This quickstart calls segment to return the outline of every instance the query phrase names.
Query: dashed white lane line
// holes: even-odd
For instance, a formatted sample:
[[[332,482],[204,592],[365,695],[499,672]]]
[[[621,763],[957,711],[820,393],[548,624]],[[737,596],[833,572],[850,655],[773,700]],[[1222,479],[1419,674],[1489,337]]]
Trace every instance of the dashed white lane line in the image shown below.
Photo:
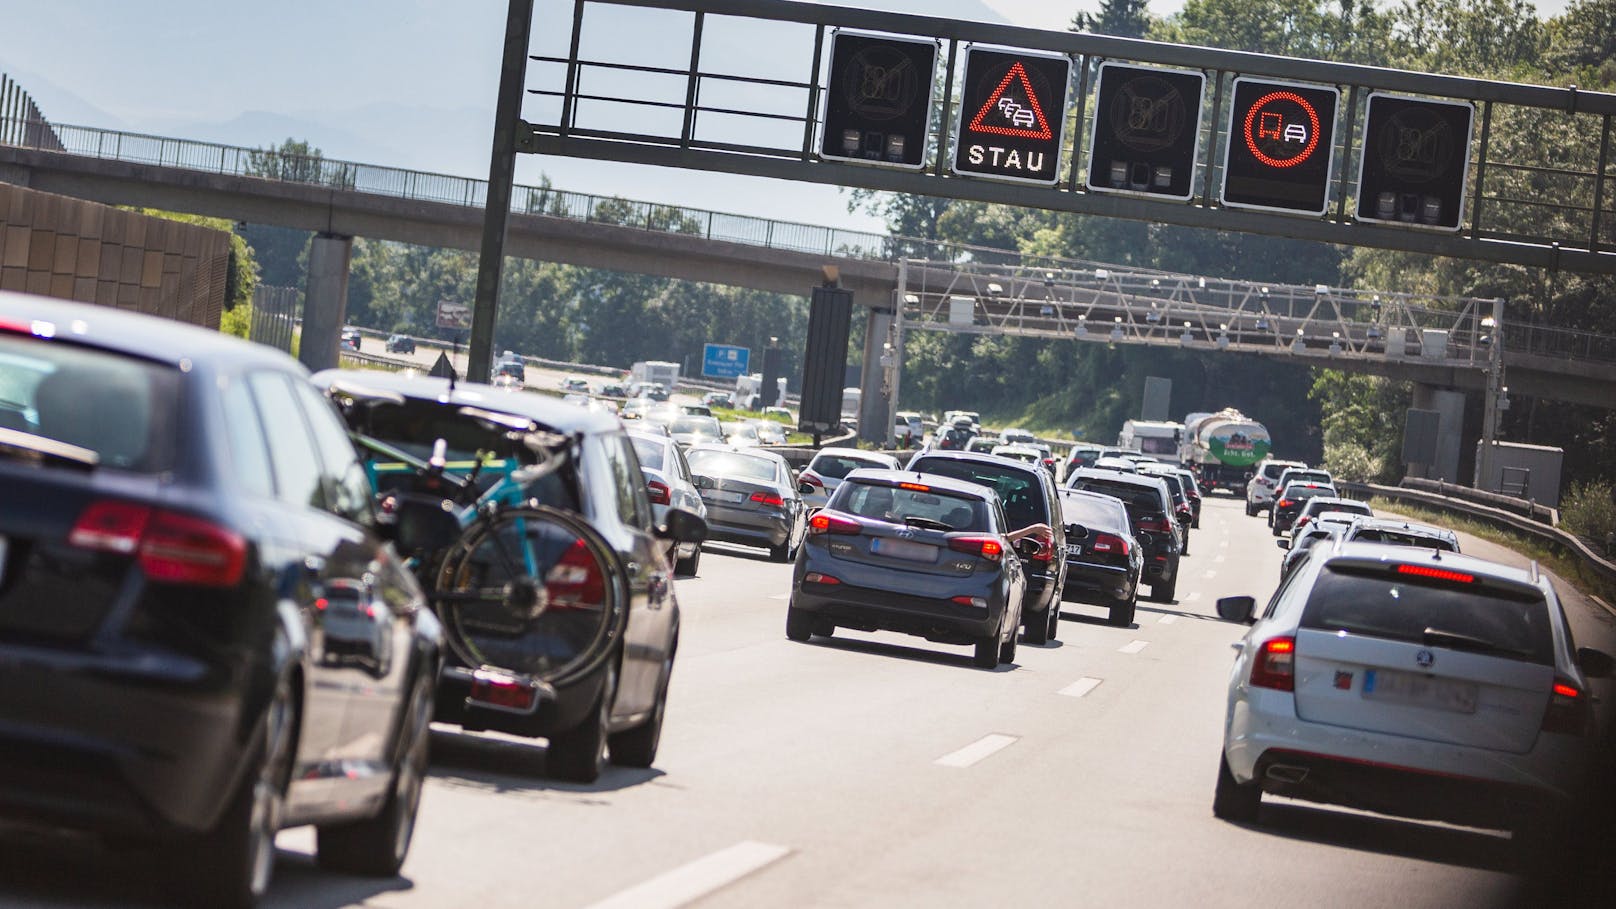
[[[743,841],[658,875],[594,904],[590,909],[674,909],[687,905],[788,855],[791,851],[788,847],[752,841]]]
[[[1178,616],[1171,614],[1166,614],[1161,616],[1158,620],[1160,624],[1168,625],[1176,623]]]
[[[1215,578],[1217,574],[1217,570],[1211,570],[1209,569],[1203,573],[1203,577],[1207,579]]]
[[[1213,560],[1214,563],[1221,563],[1226,560],[1226,556],[1221,554],[1216,556]]]
[[[1148,645],[1149,641],[1139,640],[1134,640],[1129,643],[1118,648],[1118,652],[1129,654],[1136,654],[1140,652]]]
[[[1096,688],[1101,684],[1102,680],[1090,677],[1084,677],[1060,690],[1058,694],[1076,698],[1082,697]]]
[[[1194,591],[1187,594],[1183,599],[1186,602],[1192,602],[1200,599],[1201,595],[1201,591]]]
[[[1229,538],[1222,538],[1219,543],[1220,548],[1227,548],[1229,545]]]
[[[769,598],[775,600],[786,600],[790,599],[791,595],[790,593],[783,593],[781,594],[769,595]]]
[[[937,759],[934,763],[940,766],[959,768],[969,767],[1016,742],[1019,737],[1000,734],[989,734],[967,746]]]

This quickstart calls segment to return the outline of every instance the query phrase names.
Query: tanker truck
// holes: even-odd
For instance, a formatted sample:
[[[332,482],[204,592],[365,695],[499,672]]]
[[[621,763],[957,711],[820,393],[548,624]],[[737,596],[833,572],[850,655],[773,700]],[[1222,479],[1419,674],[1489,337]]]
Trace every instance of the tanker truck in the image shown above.
[[[1198,474],[1200,485],[1206,490],[1222,489],[1238,496],[1243,496],[1246,484],[1256,464],[1268,455],[1272,446],[1268,430],[1263,426],[1232,407],[1215,413],[1193,413],[1186,416],[1179,459]]]

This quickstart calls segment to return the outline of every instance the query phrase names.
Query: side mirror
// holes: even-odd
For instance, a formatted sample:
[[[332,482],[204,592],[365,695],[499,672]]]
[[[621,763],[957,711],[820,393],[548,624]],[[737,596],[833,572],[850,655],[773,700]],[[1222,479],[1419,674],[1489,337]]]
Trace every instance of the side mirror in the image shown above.
[[[1592,678],[1608,678],[1616,674],[1616,659],[1606,652],[1590,647],[1580,647],[1577,652],[1578,664],[1584,674]]]
[[[693,475],[691,478],[692,485],[699,490],[710,490],[716,488],[716,482],[713,478],[703,475]]]
[[[798,494],[805,495],[813,494],[817,489],[813,486],[805,482],[799,482],[797,485]]]
[[[1288,550],[1291,548],[1291,544],[1289,540],[1284,538],[1280,538],[1275,541],[1277,547],[1282,550]]]
[[[1027,558],[1032,558],[1042,551],[1045,543],[1033,537],[1025,537],[1015,542],[1014,547],[1018,555]]]
[[[1220,618],[1226,621],[1247,624],[1254,624],[1255,618],[1255,599],[1251,596],[1233,596],[1218,599],[1216,603],[1217,612]]]
[[[664,523],[656,529],[656,536],[681,543],[699,543],[705,541],[708,535],[708,524],[700,515],[682,508],[671,508],[667,511]]]

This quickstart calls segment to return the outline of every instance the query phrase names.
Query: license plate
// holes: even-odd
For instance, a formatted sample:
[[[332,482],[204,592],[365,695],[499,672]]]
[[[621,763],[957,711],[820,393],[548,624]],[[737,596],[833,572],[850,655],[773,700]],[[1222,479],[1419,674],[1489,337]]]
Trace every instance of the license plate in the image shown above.
[[[1075,557],[1080,556],[1084,553],[1081,544],[1068,544],[1066,547],[1067,556]]]
[[[935,545],[883,538],[876,538],[871,540],[871,551],[876,554],[893,558],[921,562],[936,562],[939,550]]]
[[[1365,699],[1439,709],[1454,712],[1472,714],[1476,711],[1478,687],[1473,683],[1389,670],[1366,670],[1361,694]]]
[[[745,499],[745,495],[740,492],[720,490],[711,490],[703,493],[703,498],[713,501],[730,504],[736,504],[741,502]]]

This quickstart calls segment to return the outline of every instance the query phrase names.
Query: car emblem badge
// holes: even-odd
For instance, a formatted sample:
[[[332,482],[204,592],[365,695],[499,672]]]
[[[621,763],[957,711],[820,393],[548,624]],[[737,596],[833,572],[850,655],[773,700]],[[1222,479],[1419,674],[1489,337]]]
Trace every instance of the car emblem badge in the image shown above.
[[[915,531],[911,528],[905,527],[897,531],[898,536],[907,539],[915,537]]]
[[[1431,650],[1423,649],[1418,651],[1415,658],[1417,665],[1423,668],[1430,668],[1434,662],[1434,655]]]

